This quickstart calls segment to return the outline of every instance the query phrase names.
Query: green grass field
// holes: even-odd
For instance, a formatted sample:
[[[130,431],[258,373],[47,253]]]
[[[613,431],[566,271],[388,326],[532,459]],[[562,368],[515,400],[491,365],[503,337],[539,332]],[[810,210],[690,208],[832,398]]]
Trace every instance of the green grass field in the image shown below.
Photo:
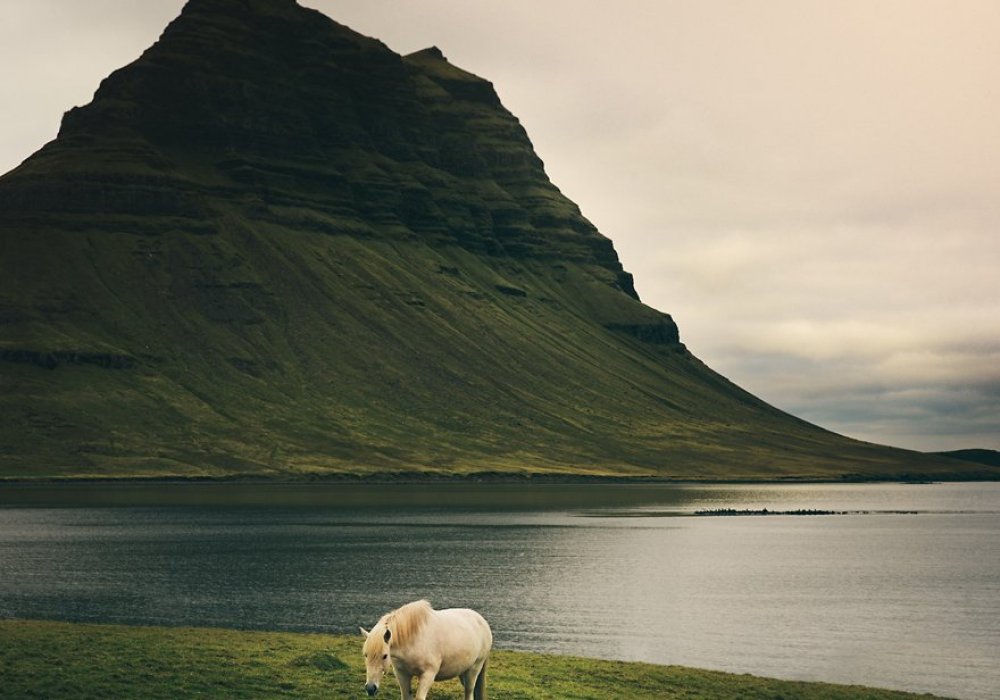
[[[0,619],[0,697],[85,700],[92,698],[364,698],[360,637],[182,628],[147,628]],[[887,700],[930,696],[849,686],[785,681],[680,667],[606,661],[496,650],[489,665],[488,692],[493,700],[601,699],[636,695],[649,698],[790,699],[794,698]],[[436,700],[461,698],[461,690],[457,680],[436,684],[430,696]],[[379,697],[398,698],[395,682],[388,678]]]

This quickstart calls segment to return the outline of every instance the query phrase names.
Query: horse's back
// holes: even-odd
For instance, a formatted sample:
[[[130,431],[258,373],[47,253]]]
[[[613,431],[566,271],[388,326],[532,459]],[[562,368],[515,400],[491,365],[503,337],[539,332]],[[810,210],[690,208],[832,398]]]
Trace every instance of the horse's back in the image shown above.
[[[477,611],[461,608],[454,608],[435,611],[433,632],[442,663],[442,677],[451,677],[459,674],[475,664],[481,665],[489,655],[492,645],[492,631],[486,620]]]
[[[477,640],[484,645],[487,651],[492,647],[492,632],[488,623],[481,614],[474,610],[466,608],[452,608],[437,611],[437,616],[441,623],[470,640]]]

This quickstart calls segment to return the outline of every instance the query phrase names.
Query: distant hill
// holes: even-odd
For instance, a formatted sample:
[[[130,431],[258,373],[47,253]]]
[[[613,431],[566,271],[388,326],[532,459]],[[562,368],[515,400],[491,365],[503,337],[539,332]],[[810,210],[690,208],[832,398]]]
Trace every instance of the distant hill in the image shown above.
[[[290,0],[191,0],[154,46],[102,82],[91,103],[66,113],[58,137],[0,180],[0,412],[0,476],[260,476],[557,473],[704,479],[978,477],[1000,474],[996,468],[848,440],[776,410],[709,369],[686,349],[671,316],[641,304],[613,246],[549,180],[521,124],[501,103],[491,83],[454,66],[435,47],[405,57]]]
[[[1000,451],[985,449],[963,449],[951,451],[939,452],[933,454],[945,457],[994,467],[1000,467]]]

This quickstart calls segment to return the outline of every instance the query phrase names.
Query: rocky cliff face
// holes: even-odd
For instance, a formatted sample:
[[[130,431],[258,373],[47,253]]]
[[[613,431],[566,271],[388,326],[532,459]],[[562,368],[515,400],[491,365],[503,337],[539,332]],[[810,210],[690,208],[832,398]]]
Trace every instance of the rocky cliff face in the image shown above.
[[[335,472],[580,472],[719,478],[948,471],[950,463],[852,442],[782,414],[717,376],[688,353],[670,316],[642,305],[611,244],[549,180],[520,122],[504,108],[490,83],[451,64],[437,47],[404,57],[290,0],[193,0],[142,57],[103,80],[91,103],[66,113],[58,138],[0,180],[0,366],[3,376],[0,470],[8,474],[311,474]]]
[[[247,202],[260,220],[334,234],[461,246],[479,254],[578,261],[606,268],[609,281],[635,296],[630,276],[623,271],[613,247],[549,181],[523,127],[503,106],[490,83],[451,65],[437,48],[402,58],[385,47],[289,0],[196,0],[166,29],[160,41],[135,62],[103,80],[91,104],[66,113],[58,139],[8,178],[6,204],[70,212],[173,217],[199,221],[212,216],[212,199]]]

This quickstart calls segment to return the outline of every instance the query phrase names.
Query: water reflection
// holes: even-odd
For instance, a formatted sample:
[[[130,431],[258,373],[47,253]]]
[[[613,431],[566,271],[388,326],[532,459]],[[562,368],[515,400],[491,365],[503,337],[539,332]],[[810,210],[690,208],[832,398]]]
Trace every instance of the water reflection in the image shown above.
[[[30,507],[35,508],[195,507],[321,509],[339,513],[356,512],[390,518],[394,512],[408,517],[415,513],[522,513],[562,511],[597,516],[631,515],[636,516],[675,515],[725,508],[780,511],[809,509],[866,512],[998,512],[996,484],[945,484],[923,485],[889,484],[605,484],[459,483],[419,484],[289,483],[285,484],[192,482],[170,483],[86,482],[77,484],[0,482],[0,508]]]
[[[61,486],[0,486],[0,615],[101,621],[353,632],[392,606],[423,596],[441,606],[468,605],[481,609],[492,622],[499,646],[701,666],[776,676],[871,684],[974,698],[990,696],[1000,684],[994,657],[1000,638],[1000,485],[592,486],[449,486],[178,486],[89,485],[81,494]],[[907,510],[921,514],[742,518],[689,517],[696,509],[745,509],[889,512]]]
[[[418,511],[489,512],[572,510],[584,508],[629,508],[646,506],[680,507],[707,492],[700,487],[629,484],[552,484],[506,483],[485,484],[465,483],[418,484],[290,483],[281,484],[189,482],[147,484],[122,482],[86,482],[77,484],[57,483],[0,483],[0,507],[135,507],[139,506],[260,507],[318,508],[410,513]]]

